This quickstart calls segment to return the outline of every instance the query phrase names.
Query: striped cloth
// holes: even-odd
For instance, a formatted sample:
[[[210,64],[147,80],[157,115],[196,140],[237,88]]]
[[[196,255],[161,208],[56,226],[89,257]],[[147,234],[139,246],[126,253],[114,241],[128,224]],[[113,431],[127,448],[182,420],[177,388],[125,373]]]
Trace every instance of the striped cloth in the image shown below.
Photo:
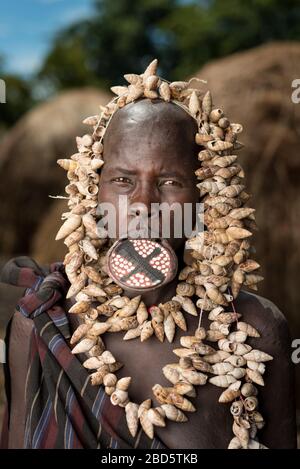
[[[131,437],[127,427],[124,409],[112,405],[102,386],[91,386],[89,373],[82,365],[85,355],[72,355],[69,343],[71,335],[68,317],[61,305],[69,287],[63,264],[58,262],[51,264],[48,272],[42,269],[29,257],[13,258],[2,270],[1,280],[11,284],[26,287],[25,295],[18,302],[17,309],[26,317],[30,318],[34,321],[26,384],[26,420],[24,448],[120,448],[125,449],[136,448],[153,449],[166,448],[158,438],[150,440],[141,429],[135,438]],[[9,413],[9,392],[8,394],[8,415]],[[9,389],[8,382],[5,389]]]

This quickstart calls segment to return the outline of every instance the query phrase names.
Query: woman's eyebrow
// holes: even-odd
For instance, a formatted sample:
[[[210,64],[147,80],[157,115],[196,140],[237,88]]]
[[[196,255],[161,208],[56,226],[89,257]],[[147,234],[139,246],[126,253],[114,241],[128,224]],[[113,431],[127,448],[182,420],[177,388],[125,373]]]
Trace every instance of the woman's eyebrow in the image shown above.
[[[160,173],[160,177],[173,177],[182,178],[186,177],[180,172],[176,171],[163,171]]]
[[[117,171],[115,172],[120,172],[125,174],[130,175],[136,174],[136,171],[117,166],[113,166],[107,169],[111,172]]]

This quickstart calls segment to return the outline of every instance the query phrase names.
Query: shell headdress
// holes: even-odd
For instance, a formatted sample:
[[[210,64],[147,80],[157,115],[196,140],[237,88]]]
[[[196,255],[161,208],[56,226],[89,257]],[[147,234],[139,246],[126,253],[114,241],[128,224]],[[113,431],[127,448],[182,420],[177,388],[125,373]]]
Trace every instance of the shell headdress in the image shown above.
[[[129,86],[115,86],[111,88],[117,96],[101,109],[101,114],[84,119],[84,123],[92,127],[93,132],[77,138],[78,152],[67,159],[58,160],[58,164],[66,170],[69,183],[66,187],[69,211],[61,216],[64,222],[55,239],[63,239],[69,250],[64,260],[66,274],[71,284],[67,297],[75,297],[76,302],[68,312],[81,315],[84,320],[71,337],[72,353],[87,353],[83,366],[91,370],[92,385],[103,385],[113,404],[125,408],[129,432],[135,437],[140,425],[149,438],[154,438],[154,426],[165,426],[168,419],[178,422],[187,421],[185,413],[196,411],[191,399],[196,396],[195,386],[205,385],[207,381],[223,390],[219,398],[220,405],[229,404],[233,420],[233,436],[227,448],[266,448],[258,442],[257,431],[264,426],[264,418],[258,410],[257,386],[264,386],[265,361],[273,360],[271,356],[247,344],[247,338],[260,337],[259,332],[249,324],[240,320],[241,316],[235,310],[233,302],[243,285],[255,290],[262,277],[257,274],[259,264],[250,258],[249,238],[255,228],[254,209],[244,206],[250,197],[243,183],[244,173],[234,153],[243,146],[237,139],[242,129],[241,124],[231,123],[222,110],[213,108],[211,94],[189,87],[190,82],[179,81],[170,83],[157,75],[157,60],[153,60],[142,74],[124,74]],[[179,105],[197,121],[198,129],[195,139],[200,146],[198,156],[200,166],[196,173],[200,195],[204,204],[204,220],[206,231],[187,241],[187,245],[192,250],[193,264],[185,266],[179,274],[176,295],[166,303],[153,306],[149,312],[139,295],[130,300],[108,275],[105,260],[110,241],[98,233],[96,213],[99,173],[103,164],[103,136],[111,118],[118,109],[140,98],[160,99]],[[185,313],[199,316],[199,324],[193,336],[181,336],[181,347],[173,350],[179,361],[165,366],[162,371],[171,384],[168,388],[155,383],[152,389],[159,406],[152,406],[151,398],[137,404],[130,400],[130,377],[118,379],[115,373],[123,366],[105,347],[103,336],[109,332],[125,331],[124,340],[134,339],[144,341],[153,335],[161,341],[166,337],[169,342],[173,341],[177,326],[186,332]],[[208,330],[200,325],[203,312],[207,312],[210,323]]]

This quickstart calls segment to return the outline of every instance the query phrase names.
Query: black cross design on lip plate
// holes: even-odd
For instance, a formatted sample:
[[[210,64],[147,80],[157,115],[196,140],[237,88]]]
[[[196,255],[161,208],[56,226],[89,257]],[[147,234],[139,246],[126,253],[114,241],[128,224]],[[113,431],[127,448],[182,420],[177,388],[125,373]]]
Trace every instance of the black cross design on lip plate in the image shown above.
[[[136,250],[133,244],[128,240],[124,240],[120,245],[116,247],[116,253],[121,255],[127,260],[128,260],[135,266],[134,270],[123,276],[120,280],[125,283],[129,278],[137,273],[142,273],[148,276],[153,283],[158,280],[161,283],[165,278],[164,274],[158,270],[152,267],[149,261],[156,256],[161,253],[162,249],[158,246],[145,258],[140,255]]]

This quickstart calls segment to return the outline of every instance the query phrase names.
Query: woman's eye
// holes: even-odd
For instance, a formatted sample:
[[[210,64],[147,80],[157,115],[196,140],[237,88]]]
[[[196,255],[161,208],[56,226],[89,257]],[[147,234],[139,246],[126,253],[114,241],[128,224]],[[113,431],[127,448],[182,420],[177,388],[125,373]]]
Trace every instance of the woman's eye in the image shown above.
[[[160,185],[167,186],[180,186],[180,183],[178,181],[174,180],[164,180],[166,181],[162,181],[160,184]]]
[[[124,177],[118,177],[111,180],[114,182],[128,184],[132,183],[130,182],[132,181],[128,178]]]

